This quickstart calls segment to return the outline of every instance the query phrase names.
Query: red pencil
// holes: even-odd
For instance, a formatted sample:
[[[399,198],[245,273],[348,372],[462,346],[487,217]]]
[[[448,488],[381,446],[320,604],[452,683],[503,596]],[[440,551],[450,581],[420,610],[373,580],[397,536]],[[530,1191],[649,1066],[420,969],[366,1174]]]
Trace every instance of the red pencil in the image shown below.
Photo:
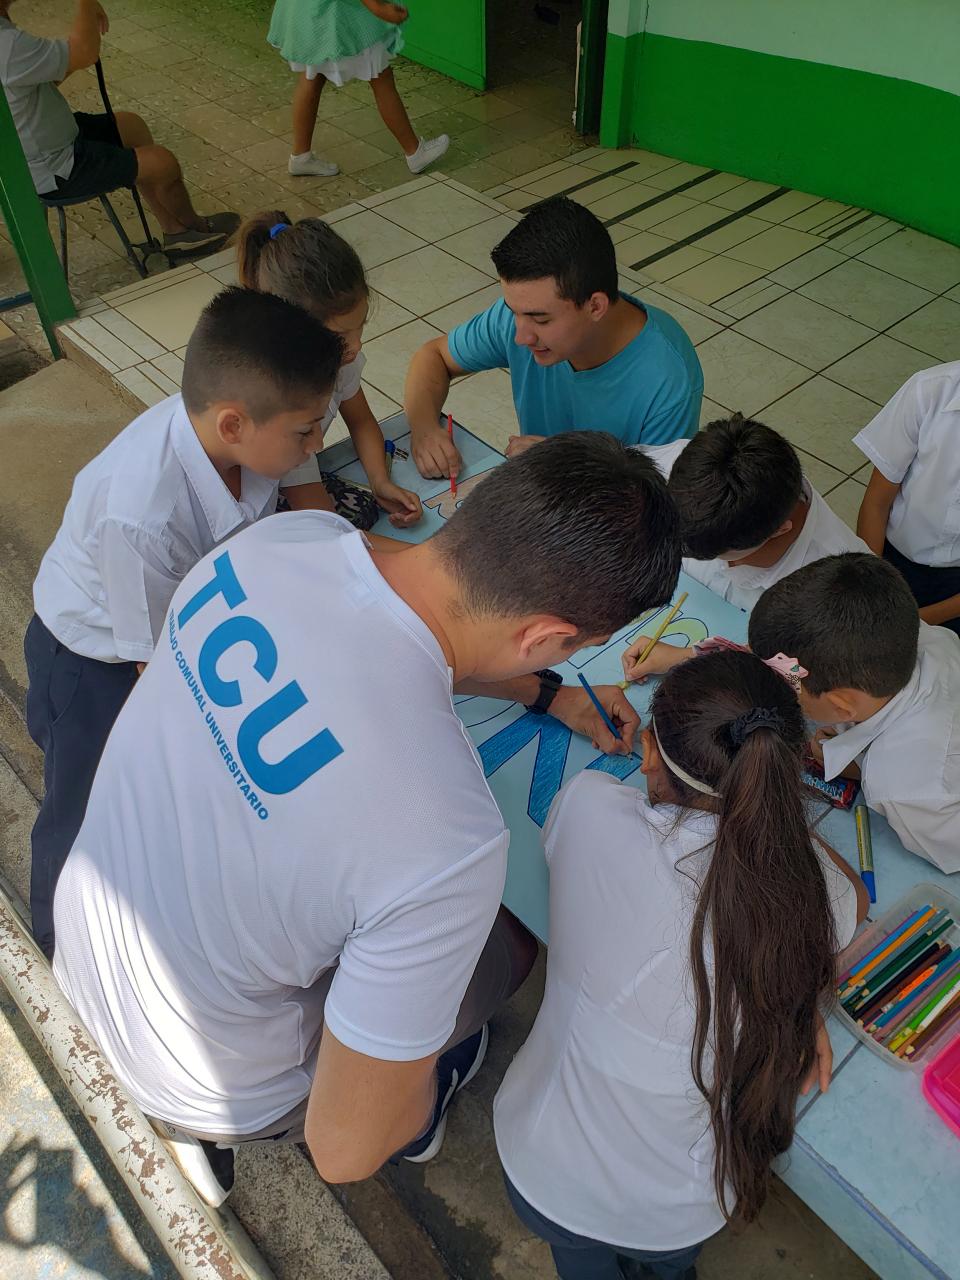
[[[450,477],[450,492],[454,497],[457,493],[456,474],[451,470]],[[452,413],[448,413],[447,426],[448,437],[451,442],[453,441],[453,426]]]

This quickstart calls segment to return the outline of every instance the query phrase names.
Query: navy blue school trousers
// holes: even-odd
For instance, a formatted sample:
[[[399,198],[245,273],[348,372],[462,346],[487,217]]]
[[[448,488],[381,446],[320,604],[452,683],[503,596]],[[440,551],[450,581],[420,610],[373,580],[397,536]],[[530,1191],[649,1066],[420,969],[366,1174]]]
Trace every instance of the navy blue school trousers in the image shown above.
[[[53,902],[57,881],[81,825],[93,779],[110,730],[137,678],[137,665],[132,662],[108,663],[79,655],[62,644],[35,614],[26,630],[24,649],[29,680],[26,709],[29,735],[44,754],[45,793],[32,832],[30,903],[35,941],[50,959],[54,948]]]

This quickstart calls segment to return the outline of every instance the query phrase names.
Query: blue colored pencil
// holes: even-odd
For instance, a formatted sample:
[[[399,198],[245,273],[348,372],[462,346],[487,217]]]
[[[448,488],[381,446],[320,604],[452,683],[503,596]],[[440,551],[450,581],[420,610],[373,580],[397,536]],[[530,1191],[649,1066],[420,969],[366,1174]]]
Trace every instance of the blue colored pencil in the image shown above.
[[[868,953],[840,978],[837,986],[845,986],[878,955],[893,941],[900,936],[925,913],[930,910],[929,906],[925,906],[913,912],[896,930],[886,936]]]
[[[904,1009],[911,1005],[920,994],[944,977],[946,973],[960,961],[960,950],[956,950],[942,960],[934,973],[906,997],[889,1008],[887,1012],[880,1016],[866,1029],[870,1031],[877,1031],[885,1027],[896,1019]]]
[[[600,702],[584,675],[580,672],[578,679],[604,723],[616,740],[622,741],[622,735]],[[636,754],[631,751],[631,755]]]

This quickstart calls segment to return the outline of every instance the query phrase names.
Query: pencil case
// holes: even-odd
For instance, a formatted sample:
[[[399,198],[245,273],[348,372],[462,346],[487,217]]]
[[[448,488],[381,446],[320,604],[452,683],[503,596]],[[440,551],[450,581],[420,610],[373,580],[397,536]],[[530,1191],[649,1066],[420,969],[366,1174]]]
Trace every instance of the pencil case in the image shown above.
[[[926,1067],[923,1077],[923,1092],[927,1101],[945,1123],[960,1137],[960,1036],[948,1042],[946,1046]]]
[[[918,1043],[910,1057],[899,1057],[881,1041],[921,1013],[932,998],[946,989],[943,985],[960,974],[960,899],[940,886],[929,883],[919,883],[860,933],[842,955],[835,1014],[851,1033],[873,1052],[898,1069],[918,1073],[924,1071],[945,1047],[960,1039],[960,1016]],[[945,945],[953,949],[945,958],[924,960],[922,950],[915,956],[919,969],[909,981],[917,981],[936,963],[949,964],[953,952],[957,952],[956,969],[947,968],[942,978],[934,977],[927,988],[918,986],[903,999],[903,1018],[896,1009],[900,1003],[896,989],[884,998],[882,980],[871,990],[868,977],[857,975],[857,968],[912,916],[928,906],[936,913],[943,912],[952,923],[935,936],[930,935],[930,945]],[[839,991],[849,991],[851,982],[861,984],[856,999],[860,1004],[859,1010],[844,1006],[839,997]],[[935,916],[914,935],[918,941],[926,928],[936,924]],[[885,964],[880,964],[872,972],[880,980]],[[911,937],[906,937],[898,946],[912,945]],[[886,964],[896,964],[896,951]],[[950,1014],[957,1010],[951,1005]]]

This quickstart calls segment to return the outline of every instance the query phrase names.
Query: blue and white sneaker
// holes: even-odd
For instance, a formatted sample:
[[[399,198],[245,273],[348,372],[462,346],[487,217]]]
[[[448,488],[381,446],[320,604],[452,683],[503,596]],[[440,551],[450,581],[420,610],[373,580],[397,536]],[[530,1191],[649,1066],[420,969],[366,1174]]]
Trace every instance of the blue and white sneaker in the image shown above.
[[[456,1093],[471,1081],[482,1066],[488,1046],[489,1036],[488,1025],[484,1024],[480,1031],[442,1055],[437,1063],[438,1085],[437,1100],[431,1125],[425,1134],[399,1153],[402,1158],[414,1163],[423,1163],[432,1159],[439,1153],[444,1140],[448,1109]]]

